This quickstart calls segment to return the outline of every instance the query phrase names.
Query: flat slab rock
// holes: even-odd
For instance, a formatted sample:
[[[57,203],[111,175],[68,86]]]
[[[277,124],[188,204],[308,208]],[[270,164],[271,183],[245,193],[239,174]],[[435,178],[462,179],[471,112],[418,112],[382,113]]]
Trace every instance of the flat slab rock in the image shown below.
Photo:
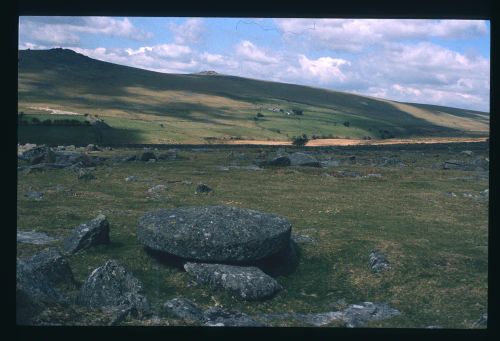
[[[139,220],[137,234],[138,240],[145,246],[154,250],[168,253],[180,257],[203,262],[242,262],[258,260],[277,253],[288,246],[291,232],[291,225],[287,219],[273,214],[228,206],[206,206],[202,207],[186,207],[171,209],[162,209],[145,213]]]
[[[184,269],[190,274],[194,276],[197,282],[208,285],[215,289],[224,289],[234,294],[240,299],[251,301],[264,299],[272,296],[283,287],[275,280],[256,267],[247,267],[219,264],[211,264],[189,263],[184,264]]]
[[[17,234],[17,242],[20,243],[25,243],[37,245],[42,245],[50,243],[55,241],[59,239],[51,237],[46,234],[38,232],[28,231],[19,231],[18,229]]]

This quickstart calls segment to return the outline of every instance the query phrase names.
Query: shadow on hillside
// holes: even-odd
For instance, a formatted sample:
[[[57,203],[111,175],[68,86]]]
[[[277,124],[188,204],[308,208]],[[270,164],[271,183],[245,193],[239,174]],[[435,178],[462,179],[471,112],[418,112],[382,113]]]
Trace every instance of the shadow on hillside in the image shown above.
[[[96,129],[95,127],[79,126],[70,127],[60,126],[18,126],[18,143],[25,144],[25,143],[46,144],[51,146],[62,145],[72,145],[79,146],[91,144],[109,145],[110,144],[136,144],[143,143],[142,132],[136,129],[108,128],[110,129]]]

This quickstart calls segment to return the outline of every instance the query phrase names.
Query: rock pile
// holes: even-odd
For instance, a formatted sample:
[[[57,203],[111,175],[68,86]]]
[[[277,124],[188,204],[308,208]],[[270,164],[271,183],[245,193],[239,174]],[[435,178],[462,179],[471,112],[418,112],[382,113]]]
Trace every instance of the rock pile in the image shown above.
[[[269,298],[282,287],[272,278],[256,267],[251,265],[273,257],[282,257],[281,253],[294,251],[290,246],[291,225],[286,218],[258,211],[227,206],[205,206],[203,207],[185,207],[166,210],[162,209],[145,213],[139,220],[137,232],[138,240],[147,248],[168,255],[172,255],[183,260],[185,270],[194,276],[198,282],[216,288],[228,290],[241,299],[252,300]]]

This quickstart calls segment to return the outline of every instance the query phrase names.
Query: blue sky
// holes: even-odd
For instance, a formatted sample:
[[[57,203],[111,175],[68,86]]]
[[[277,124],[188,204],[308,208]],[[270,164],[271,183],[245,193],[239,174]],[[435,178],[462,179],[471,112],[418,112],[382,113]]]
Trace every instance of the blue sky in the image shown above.
[[[19,17],[19,49],[44,49],[56,47],[69,48],[96,59],[167,73],[190,73],[213,69],[220,73],[267,80],[307,85],[407,102],[425,103],[489,111],[490,43],[490,22],[481,20],[402,20],[370,19],[213,18],[69,17]]]

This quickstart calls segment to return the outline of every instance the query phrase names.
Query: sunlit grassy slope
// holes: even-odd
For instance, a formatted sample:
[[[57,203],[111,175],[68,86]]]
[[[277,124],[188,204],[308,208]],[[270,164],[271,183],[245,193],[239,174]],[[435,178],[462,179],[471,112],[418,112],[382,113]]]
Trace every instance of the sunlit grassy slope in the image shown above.
[[[227,138],[286,140],[303,133],[325,137],[378,138],[390,135],[397,137],[428,136],[483,136],[489,133],[489,113],[445,107],[401,103],[311,87],[257,80],[225,75],[181,74],[165,74],[99,61],[65,49],[46,50],[19,50],[18,109],[27,114],[36,114],[41,112],[30,107],[42,107],[98,115],[116,130],[106,133],[102,142],[117,143],[202,143],[214,138],[220,139]],[[33,142],[34,137],[51,142],[68,128],[62,127],[31,127],[19,127],[19,142]],[[66,143],[93,142],[88,127],[75,128]],[[304,115],[286,115],[291,109],[302,110]],[[272,112],[271,107],[282,108],[284,112]],[[256,120],[255,115],[260,112],[265,116]],[[348,127],[343,124],[346,120],[350,123]]]

